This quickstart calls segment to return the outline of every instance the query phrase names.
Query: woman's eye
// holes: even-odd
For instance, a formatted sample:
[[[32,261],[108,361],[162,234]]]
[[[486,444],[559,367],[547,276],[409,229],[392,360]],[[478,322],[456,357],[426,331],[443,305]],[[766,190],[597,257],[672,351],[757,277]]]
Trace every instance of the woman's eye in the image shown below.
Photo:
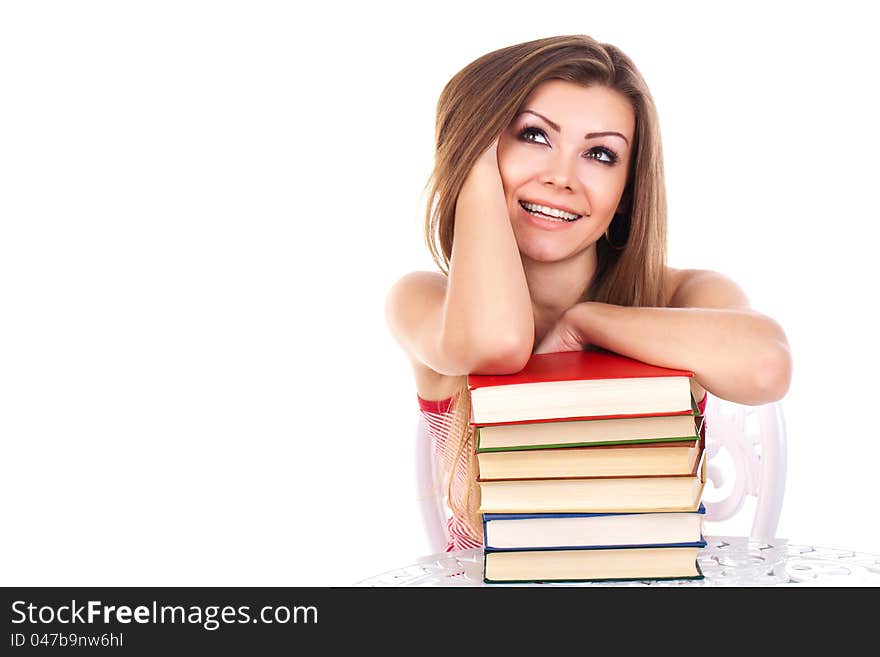
[[[534,140],[528,137],[531,135],[536,135],[544,138],[546,144],[546,139],[543,131],[537,128],[531,127],[525,127],[520,133],[520,138],[523,140],[529,142],[538,143],[540,142],[534,142]]]
[[[603,147],[595,147],[588,152],[588,156],[601,162],[609,164],[615,164],[618,158],[616,154],[608,149]]]
[[[591,149],[587,152],[586,157],[590,158],[609,165],[615,164],[619,157],[612,151],[604,147],[597,147]],[[549,145],[546,138],[544,131],[538,128],[529,126],[521,130],[519,136],[522,141],[533,143],[541,143]],[[537,141],[538,137],[543,141]]]

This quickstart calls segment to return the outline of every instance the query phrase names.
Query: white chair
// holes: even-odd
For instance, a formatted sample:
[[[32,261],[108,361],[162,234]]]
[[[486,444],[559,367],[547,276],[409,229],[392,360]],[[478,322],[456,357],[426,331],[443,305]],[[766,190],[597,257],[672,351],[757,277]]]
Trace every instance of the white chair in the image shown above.
[[[780,402],[756,406],[748,406],[723,400],[708,394],[705,412],[706,434],[707,481],[702,501],[706,509],[706,535],[732,534],[743,533],[729,530],[732,522],[742,522],[739,514],[749,497],[755,499],[749,538],[766,543],[774,539],[781,511],[785,487],[787,452],[785,426]],[[439,469],[423,415],[419,413],[415,454],[419,505],[430,548],[435,553],[442,552],[447,542],[445,505]]]
[[[434,452],[424,415],[419,411],[416,435],[416,446],[415,451],[416,467],[417,497],[431,553],[438,553],[443,551],[448,541],[446,529],[445,492],[442,486],[442,479],[440,467]]]
[[[787,460],[786,430],[780,402],[754,406],[741,405],[708,394],[705,412],[707,461],[707,481],[703,497],[706,513],[706,530],[708,534],[737,533],[721,529],[726,521],[735,520],[746,502],[754,503],[749,537],[757,541],[768,542],[775,538],[784,496]]]

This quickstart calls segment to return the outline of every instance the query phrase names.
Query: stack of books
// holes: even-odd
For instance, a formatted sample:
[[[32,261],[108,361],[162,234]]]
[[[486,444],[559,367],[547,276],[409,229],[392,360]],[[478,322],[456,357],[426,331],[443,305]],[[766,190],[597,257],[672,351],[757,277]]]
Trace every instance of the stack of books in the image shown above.
[[[489,582],[518,582],[701,578],[696,551],[703,546],[701,498],[705,482],[705,445],[701,416],[689,389],[692,372],[658,367],[609,352],[598,350],[533,355],[523,370],[515,375],[470,375],[471,424],[478,429],[476,447],[484,533],[484,581]]]

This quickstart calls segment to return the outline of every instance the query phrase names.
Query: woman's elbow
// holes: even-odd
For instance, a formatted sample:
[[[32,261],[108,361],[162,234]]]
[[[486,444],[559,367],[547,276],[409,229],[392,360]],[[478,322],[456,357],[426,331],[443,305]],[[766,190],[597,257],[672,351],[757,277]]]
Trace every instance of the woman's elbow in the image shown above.
[[[754,371],[754,387],[761,401],[758,403],[771,403],[781,400],[787,393],[790,386],[792,371],[792,360],[790,351],[787,345],[781,342],[775,341],[757,361],[757,366]]]
[[[471,373],[478,374],[490,374],[501,375],[517,373],[523,369],[531,355],[532,345],[516,340],[512,340],[506,343],[497,344],[488,349],[482,351],[480,356],[473,364]]]
[[[441,340],[442,350],[450,360],[458,364],[455,369],[474,374],[510,374],[518,372],[524,367],[531,354],[532,344],[514,335],[497,334],[490,339],[477,338],[461,333],[446,333]]]

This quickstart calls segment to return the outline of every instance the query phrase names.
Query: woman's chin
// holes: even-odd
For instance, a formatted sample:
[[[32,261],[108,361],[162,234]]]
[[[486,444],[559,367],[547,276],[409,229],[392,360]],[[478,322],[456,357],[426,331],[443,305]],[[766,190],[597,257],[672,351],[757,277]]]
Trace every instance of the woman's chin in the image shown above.
[[[587,250],[595,248],[594,243],[577,249],[567,248],[561,248],[565,245],[528,242],[530,243],[518,243],[518,245],[521,256],[535,262],[546,263],[550,263],[567,261]]]

